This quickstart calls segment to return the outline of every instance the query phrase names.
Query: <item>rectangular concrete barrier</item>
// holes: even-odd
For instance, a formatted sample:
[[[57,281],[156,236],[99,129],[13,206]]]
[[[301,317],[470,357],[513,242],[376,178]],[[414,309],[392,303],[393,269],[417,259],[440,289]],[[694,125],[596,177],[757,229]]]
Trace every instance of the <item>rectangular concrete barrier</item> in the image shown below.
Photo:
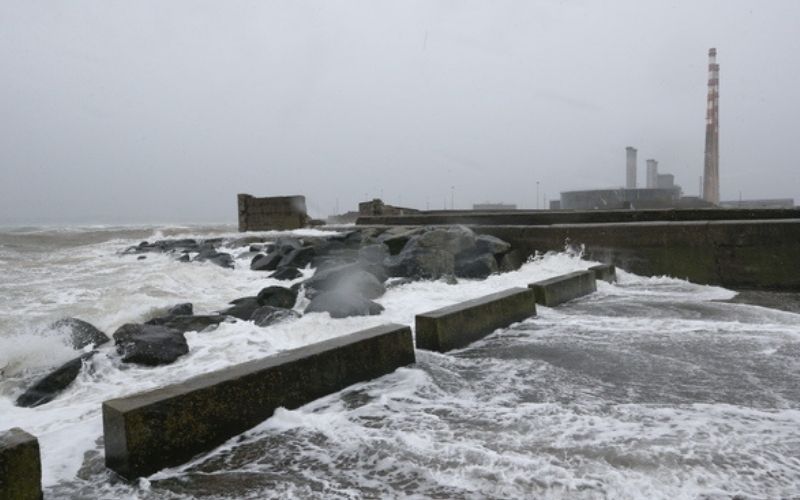
[[[601,280],[610,283],[616,282],[616,267],[612,264],[601,264],[589,267],[588,270],[593,272],[596,280]]]
[[[536,314],[536,306],[533,291],[525,288],[512,288],[507,290],[425,313],[416,316],[416,344],[418,348],[443,352],[464,346],[489,334],[498,329],[523,320]]]
[[[12,499],[17,500],[42,499],[40,450],[37,438],[19,428],[13,428],[9,430],[0,432],[0,500]]]
[[[596,291],[596,286],[595,275],[593,271],[578,271],[536,282],[528,285],[535,293],[536,303],[544,306],[551,307],[558,305],[581,296],[587,295]]]
[[[280,407],[293,409],[358,382],[376,378],[392,372],[399,367],[414,363],[415,356],[411,331],[407,325],[387,324],[193,378],[181,383],[147,392],[103,402],[103,418],[106,466],[129,479],[151,474],[163,468],[184,463],[199,453],[206,452],[267,419]]]

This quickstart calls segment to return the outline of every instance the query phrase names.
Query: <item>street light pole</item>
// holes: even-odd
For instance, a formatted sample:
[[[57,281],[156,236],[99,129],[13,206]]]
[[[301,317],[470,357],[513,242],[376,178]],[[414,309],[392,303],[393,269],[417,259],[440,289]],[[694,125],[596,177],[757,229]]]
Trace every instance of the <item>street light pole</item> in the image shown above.
[[[538,211],[539,207],[539,185],[540,183],[537,179],[536,184],[536,208]]]

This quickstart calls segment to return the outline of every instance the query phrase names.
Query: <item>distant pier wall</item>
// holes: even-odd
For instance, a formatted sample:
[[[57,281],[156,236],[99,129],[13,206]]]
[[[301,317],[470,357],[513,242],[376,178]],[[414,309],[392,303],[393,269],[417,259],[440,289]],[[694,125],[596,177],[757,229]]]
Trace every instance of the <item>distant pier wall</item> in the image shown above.
[[[800,220],[746,220],[742,221],[709,221],[554,225],[548,226],[473,226],[474,232],[492,235],[511,243],[512,247],[526,255],[542,252],[563,250],[565,245],[582,246],[587,259],[613,264],[627,271],[646,276],[666,275],[702,284],[719,285],[735,289],[800,290],[800,267],[796,264],[800,251]]]
[[[307,225],[309,218],[307,214],[305,196],[257,197],[246,194],[239,194],[237,198],[238,202],[238,231],[288,230],[301,228]]]
[[[544,210],[535,211],[531,210],[485,212],[473,211],[429,211],[416,214],[363,216],[358,218],[357,225],[410,225],[414,226],[463,224],[468,225],[516,225],[521,226],[540,225],[642,222],[674,222],[697,221],[800,219],[800,209],[792,208],[784,209],[679,209],[617,210],[558,211]]]
[[[411,330],[408,326],[389,324],[362,331],[193,378],[181,383],[127,397],[106,401],[102,405],[106,466],[129,479],[151,474],[163,468],[182,464],[199,453],[208,451],[270,417],[278,407],[295,408],[356,383],[386,375],[399,367],[414,363],[415,357]]]
[[[584,246],[584,256],[589,259],[612,264],[627,271],[646,276],[666,275],[702,284],[722,285],[728,288],[796,291],[800,290],[800,267],[795,264],[800,251],[800,210],[796,208],[780,209],[690,209],[563,211],[524,211],[493,213],[446,211],[391,217],[363,217],[358,219],[358,225],[413,226],[466,224],[477,233],[490,234],[511,243],[513,248],[524,256],[551,251],[563,251],[566,245]]]

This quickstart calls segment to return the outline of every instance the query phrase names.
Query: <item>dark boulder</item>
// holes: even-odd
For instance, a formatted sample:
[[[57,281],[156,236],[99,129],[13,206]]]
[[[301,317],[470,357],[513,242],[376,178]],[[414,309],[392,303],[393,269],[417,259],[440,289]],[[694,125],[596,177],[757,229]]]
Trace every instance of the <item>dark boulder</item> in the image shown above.
[[[456,261],[455,266],[455,273],[458,277],[483,279],[494,273],[498,272],[498,266],[497,261],[493,254],[489,253],[485,253],[474,257],[461,258]]]
[[[193,239],[177,239],[175,240],[161,240],[151,243],[144,241],[137,246],[127,248],[123,253],[144,253],[153,252],[157,253],[174,252],[178,250],[184,250],[197,251],[198,247],[198,242]]]
[[[263,306],[270,306],[289,309],[293,308],[297,298],[297,292],[290,289],[278,286],[271,286],[265,288],[260,291],[256,298],[258,305]]]
[[[520,268],[525,262],[525,257],[522,252],[517,249],[513,249],[500,257],[499,262],[499,270],[502,272],[514,271]]]
[[[167,309],[166,313],[160,316],[158,316],[146,321],[145,324],[155,325],[159,325],[163,324],[172,317],[180,315],[183,316],[193,314],[193,305],[190,303],[181,303]]]
[[[261,254],[258,252],[244,251],[246,252],[241,252],[237,254],[236,253],[235,259],[238,260],[247,260],[252,261],[252,259]]]
[[[383,306],[358,295],[334,291],[322,293],[313,298],[305,310],[305,313],[318,312],[328,312],[332,318],[342,318],[354,316],[359,316],[378,315],[384,310]]]
[[[145,255],[141,255],[137,257],[137,260],[144,260],[148,257]]]
[[[115,341],[117,353],[122,356],[122,361],[126,363],[134,363],[149,366],[163,365],[172,363],[179,357],[188,353],[188,345],[182,332],[163,326],[157,325],[125,324],[112,335]]]
[[[365,246],[359,249],[358,255],[359,261],[366,262],[381,264],[389,255],[389,250],[386,244],[380,243]]]
[[[306,247],[296,248],[285,254],[279,262],[277,267],[286,267],[290,266],[300,268],[305,267],[312,262],[312,260],[316,254],[314,247],[310,246],[304,246]]]
[[[35,407],[50,402],[59,394],[70,385],[79,374],[84,362],[89,360],[93,356],[94,352],[89,352],[67,362],[39,380],[18,397],[15,404],[21,407]]]
[[[415,236],[421,233],[422,229],[395,229],[393,228],[378,237],[378,241],[386,245],[390,255],[396,255],[400,253],[408,242],[410,240]]]
[[[205,243],[199,248],[199,253],[195,256],[194,261],[199,262],[211,262],[221,267],[233,269],[234,267],[234,259],[230,254],[222,252],[218,252],[214,246]]]
[[[257,297],[244,297],[231,302],[232,307],[220,311],[220,314],[230,316],[244,320],[249,320],[255,310],[262,305],[258,301]]]
[[[176,259],[177,261],[186,263],[191,261],[190,257],[188,254],[184,254],[182,255]]]
[[[311,262],[311,267],[314,267],[318,269],[325,269],[330,267],[334,267],[346,264],[355,263],[358,259],[358,250],[345,248],[331,251],[321,255],[318,254]]]
[[[381,265],[362,263],[352,263],[331,267],[319,270],[309,279],[303,282],[307,296],[311,297],[320,292],[334,290],[347,287],[351,292],[364,287],[365,291],[362,295],[368,295],[372,298],[382,295],[385,290],[382,284],[388,277]],[[365,290],[377,290],[371,293]]]
[[[511,245],[508,243],[496,237],[489,235],[477,235],[475,245],[477,253],[481,254],[486,253],[490,253],[493,255],[498,256],[506,253],[511,250]]]
[[[195,331],[200,332],[217,325],[225,320],[225,316],[221,315],[174,315],[162,318],[158,318],[159,323],[153,323],[149,322],[146,324],[158,324],[184,333],[188,331]]]
[[[167,312],[167,315],[173,316],[182,315],[193,315],[193,303],[181,303],[171,307]]]
[[[352,294],[357,294],[368,299],[374,299],[383,295],[386,290],[385,286],[372,274],[363,270],[359,270],[344,277],[338,284],[337,290]]]
[[[407,277],[417,279],[437,279],[443,276],[454,274],[455,264],[453,254],[446,251],[434,248],[423,248],[413,245],[409,249],[408,245],[399,255],[388,257],[384,262],[386,270],[391,277]]]
[[[234,269],[235,267],[233,258],[230,254],[226,253],[218,253],[218,254],[207,260],[221,267],[225,268]]]
[[[302,243],[299,239],[291,237],[280,237],[274,242],[275,250],[282,255],[286,255],[292,251],[303,247]]]
[[[256,255],[251,262],[250,269],[256,271],[274,271],[277,267],[283,256],[277,251],[273,251],[272,253],[265,255]]]
[[[62,331],[70,336],[70,344],[75,349],[82,349],[88,345],[92,344],[96,347],[110,341],[109,337],[88,322],[75,318],[64,318],[55,322],[51,325],[51,329]]]
[[[277,270],[268,276],[278,280],[293,280],[299,278],[304,274],[300,270],[294,267],[282,267]]]
[[[290,309],[268,306],[262,306],[255,310],[251,318],[257,326],[264,327],[287,320],[301,318],[300,314]]]
[[[411,245],[426,249],[434,249],[444,251],[455,256],[460,253],[473,248],[476,246],[476,237],[473,231],[464,226],[454,226],[454,227],[431,229],[411,238],[405,247],[407,248]]]

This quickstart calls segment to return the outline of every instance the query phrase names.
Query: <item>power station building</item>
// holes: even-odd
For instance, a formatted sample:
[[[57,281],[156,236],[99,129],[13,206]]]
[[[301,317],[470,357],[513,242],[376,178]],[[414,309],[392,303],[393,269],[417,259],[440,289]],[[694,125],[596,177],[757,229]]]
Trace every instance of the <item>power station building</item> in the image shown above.
[[[646,160],[646,186],[642,188],[637,187],[637,149],[630,146],[626,148],[626,188],[599,189],[561,192],[559,209],[592,210],[664,208],[709,206],[695,197],[687,198],[682,196],[682,188],[674,183],[674,175],[666,173],[662,174],[658,172],[658,161],[651,159]]]

